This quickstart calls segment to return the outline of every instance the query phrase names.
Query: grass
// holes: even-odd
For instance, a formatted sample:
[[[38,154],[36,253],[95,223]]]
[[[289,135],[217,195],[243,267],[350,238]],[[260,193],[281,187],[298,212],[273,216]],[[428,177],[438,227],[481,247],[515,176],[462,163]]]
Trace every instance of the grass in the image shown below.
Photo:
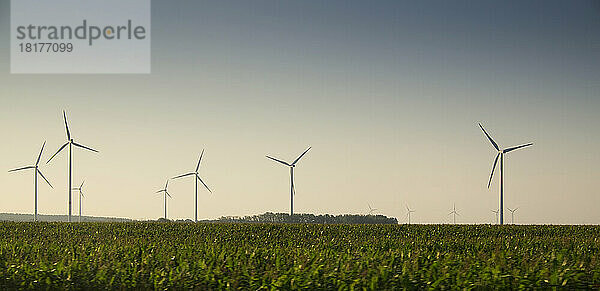
[[[469,225],[334,225],[135,223],[31,223],[1,222],[0,228],[0,289],[198,289],[352,289],[495,288],[600,288],[600,226],[509,226]]]

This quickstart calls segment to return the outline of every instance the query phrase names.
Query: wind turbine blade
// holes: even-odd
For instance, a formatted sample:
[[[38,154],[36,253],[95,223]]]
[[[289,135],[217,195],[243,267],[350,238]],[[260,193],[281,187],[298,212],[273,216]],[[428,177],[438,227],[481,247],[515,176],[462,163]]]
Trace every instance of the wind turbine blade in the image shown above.
[[[181,175],[171,178],[172,179],[176,179],[192,175],[195,175],[195,173],[187,173],[189,174],[185,174]]]
[[[497,162],[500,156],[500,154],[499,152],[496,156],[496,157],[494,161],[493,166],[490,177],[488,184],[488,188],[490,187],[492,180],[496,165],[497,165]]]
[[[212,192],[209,188],[203,181],[199,176],[200,175],[196,175],[197,178],[204,186],[211,194]]]
[[[40,151],[39,155],[35,164],[37,166],[39,164],[41,157],[43,151],[46,143],[46,142],[45,140]]]
[[[269,156],[265,156],[270,159],[278,162],[283,164],[287,166],[292,166],[286,162],[283,161]]]
[[[60,152],[70,143],[69,142],[65,143],[63,146],[62,145],[56,153],[52,156],[51,157],[46,163],[48,163]]]
[[[166,190],[168,186],[169,179],[166,180],[165,188],[164,189]]]
[[[292,164],[293,165],[295,165],[308,151],[312,148],[310,147],[307,149],[295,160],[294,161]]]
[[[497,144],[485,130],[481,124],[479,122],[479,125],[482,130],[494,147],[495,149],[499,151],[500,150],[498,145]]]
[[[51,184],[42,173],[38,168],[37,171],[40,175],[46,182],[52,189],[53,187]]]
[[[89,150],[94,152],[99,153],[97,150],[87,147],[77,143],[73,142],[73,146],[74,145],[81,148]]]
[[[197,166],[195,172],[197,173],[199,169],[202,157],[203,157],[204,149],[203,149],[199,158],[199,160],[197,164]]]
[[[80,186],[80,189],[83,187],[85,180],[83,180]]]
[[[163,189],[156,191],[155,194],[162,193],[160,192],[165,192],[165,190]]]
[[[29,169],[33,169],[36,167],[34,166],[26,166],[28,167],[24,167],[10,170],[7,172],[13,172]]]
[[[529,143],[527,144],[521,145],[505,149],[504,151],[503,149],[503,153],[507,153],[521,148],[527,147],[533,145],[533,143]]]
[[[173,198],[172,197],[166,190],[165,193],[169,198]]]
[[[70,142],[71,138],[71,137],[67,121],[66,113],[63,109],[63,114],[65,125],[66,130],[67,138]]]

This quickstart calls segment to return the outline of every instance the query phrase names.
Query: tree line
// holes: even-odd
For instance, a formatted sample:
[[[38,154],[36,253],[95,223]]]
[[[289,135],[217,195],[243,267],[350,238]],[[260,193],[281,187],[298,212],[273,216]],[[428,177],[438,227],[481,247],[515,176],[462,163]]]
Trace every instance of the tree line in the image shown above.
[[[217,222],[235,223],[303,223],[326,224],[398,224],[397,218],[392,217],[387,217],[383,215],[367,215],[351,214],[335,215],[325,214],[321,215],[307,214],[296,214],[290,215],[286,213],[274,213],[269,212],[262,214],[242,217],[230,216],[222,217],[217,220]]]

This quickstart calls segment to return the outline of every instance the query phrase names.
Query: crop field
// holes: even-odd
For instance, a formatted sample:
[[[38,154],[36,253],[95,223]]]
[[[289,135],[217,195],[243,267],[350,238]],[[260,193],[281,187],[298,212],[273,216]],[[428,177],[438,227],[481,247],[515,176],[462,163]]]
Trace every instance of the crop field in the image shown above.
[[[537,287],[600,288],[600,226],[535,226],[373,225],[261,224],[113,223],[29,223],[1,222],[0,230],[0,289],[180,289],[185,288],[204,289],[386,289],[405,288],[412,289],[435,288],[524,288]]]

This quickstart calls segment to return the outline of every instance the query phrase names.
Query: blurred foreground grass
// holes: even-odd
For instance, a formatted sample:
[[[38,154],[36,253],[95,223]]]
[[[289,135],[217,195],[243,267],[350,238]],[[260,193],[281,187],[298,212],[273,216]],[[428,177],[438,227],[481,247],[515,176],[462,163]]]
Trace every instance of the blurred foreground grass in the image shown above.
[[[389,289],[406,287],[410,289],[437,288],[511,288],[556,287],[600,289],[600,226],[538,226],[442,225],[333,225],[139,223],[50,223],[0,222],[0,289],[173,289],[192,288],[201,290],[234,288],[251,289]]]

